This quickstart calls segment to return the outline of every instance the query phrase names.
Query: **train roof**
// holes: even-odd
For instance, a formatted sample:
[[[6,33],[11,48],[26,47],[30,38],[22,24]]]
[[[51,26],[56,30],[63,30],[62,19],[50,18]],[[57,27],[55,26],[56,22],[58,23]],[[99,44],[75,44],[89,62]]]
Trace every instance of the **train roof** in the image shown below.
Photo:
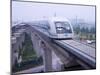
[[[66,18],[64,17],[52,17],[48,19],[50,20],[48,21],[52,20],[50,21],[68,21],[68,22],[70,21]]]

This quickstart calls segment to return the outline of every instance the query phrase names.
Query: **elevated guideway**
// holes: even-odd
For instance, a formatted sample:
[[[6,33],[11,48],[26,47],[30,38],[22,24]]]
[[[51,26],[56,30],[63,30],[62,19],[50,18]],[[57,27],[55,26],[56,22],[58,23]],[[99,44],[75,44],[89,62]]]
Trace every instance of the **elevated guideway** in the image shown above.
[[[34,43],[34,40],[36,40],[35,43],[36,41],[35,45],[37,42],[37,47],[41,46],[40,45],[42,46],[41,42],[40,44],[41,41],[44,42],[44,45],[43,45],[45,49],[44,50],[45,54],[44,58],[45,56],[45,60],[44,60],[46,65],[45,66],[45,71],[50,72],[48,71],[52,71],[52,67],[48,66],[51,65],[52,65],[52,51],[54,51],[58,56],[62,57],[61,60],[63,62],[65,62],[65,65],[67,60],[70,64],[71,63],[70,60],[75,63],[76,61],[85,68],[88,69],[92,69],[96,68],[96,53],[95,49],[96,51],[95,47],[92,47],[88,45],[82,43],[72,39],[68,40],[58,40],[52,39],[50,34],[47,29],[40,27],[38,27],[34,25],[30,25],[26,24],[29,25],[24,27],[24,28],[22,26],[22,29],[24,29],[26,30],[22,30],[28,33],[32,38]],[[49,57],[49,61],[48,59]],[[68,57],[68,61],[67,59]],[[69,65],[68,63],[67,65]],[[38,51],[38,48],[37,49]]]
[[[61,47],[61,49],[62,47],[64,51],[65,49],[65,51],[70,53],[76,57],[78,59],[85,63],[91,68],[95,68],[96,64],[96,50],[95,52],[96,49],[95,48],[88,45],[82,43],[75,40],[55,40],[53,39],[54,42],[52,43],[54,43]],[[32,26],[34,28],[38,31],[40,36],[41,36],[41,35],[46,37],[50,39],[50,35],[48,31],[40,27]]]
[[[74,55],[81,60],[86,63],[93,68],[95,68],[96,63],[96,59],[95,55],[96,57],[95,52],[95,48],[92,47],[81,43],[77,41],[73,40],[54,40],[55,43],[59,45],[59,46],[63,48],[68,52]]]

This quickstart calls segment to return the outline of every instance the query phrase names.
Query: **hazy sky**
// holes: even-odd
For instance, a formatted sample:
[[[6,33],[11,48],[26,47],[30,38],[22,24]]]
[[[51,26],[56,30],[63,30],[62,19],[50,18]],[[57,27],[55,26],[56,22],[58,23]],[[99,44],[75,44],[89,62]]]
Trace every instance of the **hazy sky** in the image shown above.
[[[56,16],[67,17],[65,18],[71,19],[76,18],[76,15],[78,19],[79,18],[86,20],[84,21],[90,21],[94,22],[95,20],[95,7],[93,6],[87,6],[71,5],[55,4],[38,3],[26,2],[17,2],[13,1],[12,4],[12,20],[15,21],[21,20],[22,22],[22,20],[25,21],[31,21],[35,19],[43,18],[43,16],[48,17],[50,17],[54,16],[55,12],[56,14]]]

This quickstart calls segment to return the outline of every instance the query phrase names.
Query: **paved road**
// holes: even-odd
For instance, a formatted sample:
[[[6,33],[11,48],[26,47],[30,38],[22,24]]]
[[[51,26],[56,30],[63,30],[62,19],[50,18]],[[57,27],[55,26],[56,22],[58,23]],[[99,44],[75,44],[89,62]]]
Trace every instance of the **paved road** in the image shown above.
[[[78,50],[83,52],[90,56],[95,58],[95,48],[85,45],[87,44],[82,44],[79,42],[72,40],[63,40],[61,41],[67,44],[72,46],[73,47],[78,49]]]

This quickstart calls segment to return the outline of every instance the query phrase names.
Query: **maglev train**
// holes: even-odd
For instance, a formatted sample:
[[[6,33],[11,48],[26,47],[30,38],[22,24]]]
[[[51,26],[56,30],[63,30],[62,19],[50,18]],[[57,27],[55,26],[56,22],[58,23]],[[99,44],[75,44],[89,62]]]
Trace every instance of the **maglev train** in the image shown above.
[[[74,34],[73,31],[72,24],[71,26],[70,20],[69,22],[66,18],[60,17],[52,17],[45,20],[37,21],[33,24],[39,26],[47,30],[49,34],[49,37],[53,39],[60,39],[58,40],[63,39],[72,39]]]

